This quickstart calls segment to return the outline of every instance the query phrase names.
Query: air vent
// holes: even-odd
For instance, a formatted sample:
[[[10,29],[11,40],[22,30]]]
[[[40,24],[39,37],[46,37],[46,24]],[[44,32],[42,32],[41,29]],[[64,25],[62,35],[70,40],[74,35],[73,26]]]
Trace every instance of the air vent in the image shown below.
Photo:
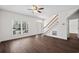
[[[52,35],[57,35],[57,31],[52,31]]]

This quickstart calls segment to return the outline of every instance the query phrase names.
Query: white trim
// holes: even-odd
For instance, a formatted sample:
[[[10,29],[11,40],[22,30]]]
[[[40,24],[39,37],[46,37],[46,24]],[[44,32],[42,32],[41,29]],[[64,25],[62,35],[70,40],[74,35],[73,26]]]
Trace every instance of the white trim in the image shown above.
[[[45,35],[48,36],[53,37],[61,39],[67,40],[67,38],[58,36],[50,35]]]

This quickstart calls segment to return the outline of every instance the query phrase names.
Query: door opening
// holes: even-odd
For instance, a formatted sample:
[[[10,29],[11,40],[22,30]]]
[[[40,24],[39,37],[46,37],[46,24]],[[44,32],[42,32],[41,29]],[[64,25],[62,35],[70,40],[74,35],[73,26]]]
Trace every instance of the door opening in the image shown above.
[[[78,19],[69,19],[68,22],[68,38],[75,39],[79,38],[78,37]]]

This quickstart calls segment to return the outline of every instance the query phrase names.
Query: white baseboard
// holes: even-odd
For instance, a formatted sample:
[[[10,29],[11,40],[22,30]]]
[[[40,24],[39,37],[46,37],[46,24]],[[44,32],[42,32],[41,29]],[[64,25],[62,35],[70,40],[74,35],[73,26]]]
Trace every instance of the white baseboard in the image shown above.
[[[61,39],[67,40],[67,38],[65,37],[56,36],[52,35],[45,35],[48,36]]]

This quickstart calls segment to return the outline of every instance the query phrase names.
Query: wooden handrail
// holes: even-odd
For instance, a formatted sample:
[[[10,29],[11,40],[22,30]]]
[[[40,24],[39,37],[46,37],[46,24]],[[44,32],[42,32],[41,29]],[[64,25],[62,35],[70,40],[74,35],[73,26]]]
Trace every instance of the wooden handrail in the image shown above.
[[[43,29],[47,27],[58,15],[56,15],[47,25],[43,27]]]
[[[49,28],[54,22],[58,20],[58,18],[55,18],[54,21],[50,22],[52,23],[48,25],[50,26],[46,27]]]
[[[51,25],[55,23],[58,19],[58,18],[51,24]],[[44,33],[46,33],[53,27],[51,27]]]

